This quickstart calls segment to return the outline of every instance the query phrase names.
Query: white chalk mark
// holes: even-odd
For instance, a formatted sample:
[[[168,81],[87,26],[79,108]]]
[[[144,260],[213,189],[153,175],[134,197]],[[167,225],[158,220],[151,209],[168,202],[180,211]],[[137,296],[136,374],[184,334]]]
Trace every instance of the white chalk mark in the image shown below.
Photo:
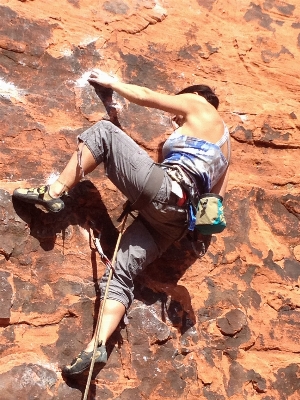
[[[4,81],[4,79],[2,78],[0,78],[0,97],[6,98],[7,99],[14,98],[20,101],[25,93],[25,91],[18,88],[12,83]]]

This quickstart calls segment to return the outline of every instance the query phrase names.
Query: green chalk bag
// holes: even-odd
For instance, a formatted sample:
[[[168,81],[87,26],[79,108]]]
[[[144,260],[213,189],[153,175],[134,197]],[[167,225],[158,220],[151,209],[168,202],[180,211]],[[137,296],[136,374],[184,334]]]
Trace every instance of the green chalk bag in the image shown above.
[[[224,214],[223,203],[223,197],[219,195],[211,193],[207,193],[202,195],[201,195],[197,206],[195,227],[201,234],[205,235],[209,235],[222,232],[226,227],[226,222]]]

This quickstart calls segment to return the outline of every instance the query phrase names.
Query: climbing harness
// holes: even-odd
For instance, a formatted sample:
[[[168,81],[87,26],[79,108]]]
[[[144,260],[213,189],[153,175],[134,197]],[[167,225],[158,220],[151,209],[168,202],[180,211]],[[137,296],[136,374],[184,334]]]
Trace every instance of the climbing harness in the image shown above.
[[[181,186],[188,198],[189,231],[197,230],[203,235],[209,235],[222,232],[226,227],[226,223],[223,206],[223,197],[217,194],[209,193],[200,194],[197,188],[197,184],[190,175],[185,172],[182,167],[177,165],[172,168],[168,167],[167,172],[171,179],[176,182]]]
[[[187,236],[191,244],[193,251],[198,258],[201,258],[205,255],[211,240],[211,235],[217,233],[222,232],[226,226],[226,222],[222,203],[223,198],[217,194],[211,193],[200,194],[197,183],[192,176],[185,171],[182,167],[178,165],[168,166],[166,171],[172,180],[172,191],[179,196],[181,203],[177,202],[177,205],[187,207],[188,217],[188,230],[189,232]],[[180,191],[175,184],[179,186]]]
[[[100,244],[100,234],[94,240],[95,245],[98,251],[106,266],[109,267],[109,275],[107,280],[106,287],[100,310],[97,321],[95,333],[95,338],[92,358],[88,377],[87,381],[84,395],[83,400],[87,400],[90,385],[96,357],[97,348],[99,344],[98,339],[101,327],[102,321],[105,305],[107,299],[109,287],[112,276],[114,270],[114,266],[121,239],[124,232],[125,227],[127,219],[128,213],[125,213],[122,222],[118,237],[111,262],[105,255]]]

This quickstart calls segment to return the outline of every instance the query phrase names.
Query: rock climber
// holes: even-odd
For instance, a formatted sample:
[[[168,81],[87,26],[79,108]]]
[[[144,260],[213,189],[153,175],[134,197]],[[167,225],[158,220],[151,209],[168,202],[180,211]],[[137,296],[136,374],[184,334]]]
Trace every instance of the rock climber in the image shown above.
[[[128,100],[140,106],[154,108],[170,113],[173,117],[174,130],[164,144],[162,151],[163,160],[161,164],[155,163],[145,151],[117,126],[106,120],[101,120],[78,136],[78,147],[63,171],[54,183],[36,188],[25,189],[21,188],[15,190],[12,196],[27,203],[42,204],[48,211],[58,212],[64,208],[64,194],[71,189],[86,175],[94,170],[99,164],[103,163],[107,176],[132,204],[139,202],[139,215],[127,229],[122,237],[117,254],[114,272],[109,286],[108,297],[104,307],[101,327],[98,338],[93,338],[83,351],[68,365],[63,368],[63,372],[67,377],[79,374],[90,366],[94,347],[94,340],[98,340],[95,362],[105,364],[107,360],[106,343],[119,324],[133,300],[134,277],[158,257],[175,241],[183,237],[189,231],[192,208],[188,206],[190,199],[194,199],[196,204],[200,194],[212,192],[224,196],[228,179],[230,148],[230,138],[228,129],[217,111],[219,103],[218,97],[210,87],[205,85],[194,85],[186,88],[175,95],[160,93],[141,86],[123,82],[96,68],[91,73],[88,80],[94,87],[98,85],[116,92]],[[100,282],[102,301],[108,276],[107,270]],[[174,177],[173,170],[186,185],[181,185]]]

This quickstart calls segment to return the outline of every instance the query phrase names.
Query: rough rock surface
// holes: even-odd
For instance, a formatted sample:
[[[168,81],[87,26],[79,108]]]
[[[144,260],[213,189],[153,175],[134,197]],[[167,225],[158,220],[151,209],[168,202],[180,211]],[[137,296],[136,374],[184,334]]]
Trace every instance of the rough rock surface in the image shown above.
[[[93,218],[101,229],[104,250],[111,257],[117,233],[116,222],[124,198],[105,177],[100,167],[70,193],[65,210],[58,215],[48,214],[36,207],[12,202],[11,194],[14,188],[32,186],[45,182],[62,169],[76,147],[76,135],[109,113],[86,80],[92,67],[99,67],[127,81],[172,93],[194,83],[203,82],[215,88],[221,102],[220,111],[232,134],[232,170],[226,202],[227,231],[213,239],[204,258],[196,259],[187,239],[177,243],[136,281],[136,300],[129,313],[129,324],[111,337],[109,362],[101,371],[95,367],[89,399],[130,399],[295,400],[300,398],[300,289],[299,118],[299,93],[300,1],[259,0],[247,1],[219,0],[116,0],[63,0],[55,2],[31,0],[2,0],[0,6],[0,115],[1,119],[0,176],[0,390],[2,400],[31,399],[81,399],[87,376],[74,381],[64,381],[60,367],[70,361],[91,337],[99,303],[97,280],[105,270],[89,238],[88,219]],[[159,158],[158,147],[170,130],[168,116],[159,111],[140,108],[114,95],[120,125],[155,158]]]

